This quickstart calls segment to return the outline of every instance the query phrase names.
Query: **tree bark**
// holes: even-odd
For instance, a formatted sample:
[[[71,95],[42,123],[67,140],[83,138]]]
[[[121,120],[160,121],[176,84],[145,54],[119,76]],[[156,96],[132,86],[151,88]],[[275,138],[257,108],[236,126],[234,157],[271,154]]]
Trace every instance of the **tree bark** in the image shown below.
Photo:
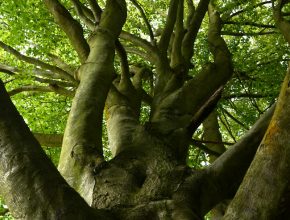
[[[284,216],[285,208],[289,200],[289,183],[290,177],[289,173],[290,149],[289,133],[290,127],[290,90],[289,86],[290,76],[290,71],[289,68],[283,83],[277,104],[277,106],[267,131],[252,163],[236,195],[230,205],[223,219],[245,219],[249,220],[253,219],[281,219],[277,216]]]
[[[0,193],[4,198],[15,219],[73,219],[106,219],[106,215],[101,211],[91,209],[81,197],[68,185],[52,163],[45,154],[12,103],[4,87],[2,81],[0,81],[0,101],[1,105],[0,112],[0,183]]]

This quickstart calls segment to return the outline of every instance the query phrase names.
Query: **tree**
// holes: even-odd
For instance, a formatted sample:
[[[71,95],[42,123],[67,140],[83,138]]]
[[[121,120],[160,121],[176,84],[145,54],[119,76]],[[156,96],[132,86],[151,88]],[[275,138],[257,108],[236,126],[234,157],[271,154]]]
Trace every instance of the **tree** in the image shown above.
[[[221,205],[227,200],[232,200],[223,219],[288,219],[289,187],[288,163],[289,153],[289,70],[284,81],[277,104],[270,107],[275,101],[287,64],[288,47],[284,40],[290,44],[288,14],[288,1],[245,2],[211,1],[207,0],[193,1],[174,0],[164,1],[109,0],[105,2],[92,0],[82,1],[77,0],[65,1],[53,0],[35,1],[31,0],[12,3],[0,3],[2,26],[0,46],[3,50],[0,67],[2,81],[0,85],[0,193],[16,219],[202,219],[212,209],[213,218],[223,215]],[[57,100],[59,106],[64,96],[72,98],[71,106],[65,104],[70,110],[64,132],[60,156],[57,170],[40,145],[57,145],[62,136],[41,134],[34,129],[30,130],[9,97],[24,92],[31,94],[51,92],[58,95],[36,97],[35,101],[47,97]],[[197,147],[209,154],[211,165],[196,169],[190,167],[190,154]],[[106,161],[104,150],[104,119],[112,158]],[[21,111],[21,100],[15,98],[16,105]],[[224,148],[227,142],[235,142],[232,147]],[[201,131],[204,137],[196,139]]]

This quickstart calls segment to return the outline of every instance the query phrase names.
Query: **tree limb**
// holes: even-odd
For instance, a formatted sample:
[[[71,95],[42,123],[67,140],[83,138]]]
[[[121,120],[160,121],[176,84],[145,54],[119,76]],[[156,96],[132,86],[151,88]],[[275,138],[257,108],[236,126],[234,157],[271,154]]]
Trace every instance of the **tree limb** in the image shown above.
[[[284,6],[283,0],[278,0],[277,3],[276,7],[273,0],[273,7],[272,5],[273,10],[273,14],[276,25],[279,29],[287,42],[290,44],[290,23],[286,20],[283,17],[282,12],[283,4]]]
[[[152,28],[148,19],[143,8],[141,6],[137,1],[138,0],[131,0],[131,1],[139,11],[145,23],[145,24],[147,27],[149,33],[150,39],[151,44],[154,45],[156,44]]]
[[[16,73],[17,71],[18,73],[19,69],[15,67],[3,64],[0,64],[0,72],[7,73],[9,75],[15,75]]]
[[[184,37],[182,45],[182,53],[185,60],[189,63],[191,58],[192,57],[194,52],[193,49],[195,40],[197,36],[198,30],[199,30],[203,19],[207,11],[210,0],[200,0],[198,5],[190,22],[187,32]]]
[[[167,51],[169,44],[170,39],[173,31],[174,25],[176,21],[178,8],[179,0],[171,0],[170,3],[167,17],[164,30],[163,31],[161,35],[160,40],[158,44],[158,46],[162,55],[163,56],[167,56]]]
[[[225,199],[232,197],[238,188],[242,180],[245,173],[249,166],[270,122],[273,113],[274,107],[273,107],[259,119],[251,129],[239,142],[232,146],[224,153],[220,157],[214,161],[212,165],[200,171],[196,171],[189,175],[176,192],[173,197],[176,207],[174,215],[179,216],[186,216],[187,218],[182,219],[200,219],[195,216],[203,216],[213,208],[217,204]]]
[[[70,97],[74,97],[74,92],[68,90],[57,85],[43,86],[32,85],[28,85],[26,86],[22,86],[15,89],[11,90],[8,92],[9,96],[13,96],[19,93],[24,92],[54,92],[58,94]]]
[[[84,23],[91,31],[94,31],[96,27],[96,24],[91,20],[90,19],[90,18],[86,16],[85,12],[83,11],[83,7],[84,7],[80,1],[78,0],[71,0],[71,2],[72,2],[77,13],[79,17]]]
[[[0,164],[0,181],[1,183],[0,192],[9,208],[15,218],[24,219],[56,219],[60,218],[65,220],[74,219],[105,219],[108,217],[100,211],[92,210],[77,192],[71,189],[52,163],[33,136],[29,129],[9,98],[2,82],[0,80],[0,101],[1,105],[0,112],[0,153],[1,157]],[[26,198],[34,198],[28,200]]]
[[[104,162],[102,139],[102,132],[103,112],[105,103],[115,72],[114,67],[115,43],[119,36],[123,25],[126,21],[127,11],[125,0],[108,0],[97,29],[93,34],[90,40],[90,52],[86,60],[77,71],[80,79],[80,83],[76,91],[69,116],[67,121],[59,163],[59,169],[61,173],[66,179],[86,200],[90,204],[92,203],[95,180],[93,170]],[[81,187],[85,184],[88,187]]]
[[[266,35],[277,34],[279,33],[275,31],[261,32],[248,33],[240,32],[235,32],[227,31],[223,31],[222,30],[221,35],[238,36],[236,37],[249,36],[261,36]]]
[[[75,80],[70,74],[63,70],[58,67],[53,66],[35,58],[29,57],[22,54],[10,46],[1,41],[0,42],[0,47],[4,49],[7,52],[13,55],[18,58],[18,59],[34,65],[37,66],[39,66],[44,69],[49,70],[53,72],[58,74],[65,79],[70,80],[68,81],[75,82],[76,84]]]
[[[80,24],[76,21],[62,4],[60,4],[58,0],[44,0],[45,3],[49,11],[50,11],[54,18],[56,22],[66,34],[70,40],[71,43],[73,47],[76,51],[81,62],[82,63],[87,59],[90,49],[88,44],[85,39],[83,34],[83,30]]]
[[[241,22],[231,21],[225,21],[221,23],[226,24],[234,25],[243,26],[249,26],[261,28],[276,28],[275,25],[263,24],[258,23],[254,22],[245,21]]]
[[[182,45],[182,41],[184,37],[185,33],[183,21],[184,19],[184,0],[180,0],[178,6],[177,16],[175,26],[175,32],[172,47],[170,64],[172,68],[175,68],[181,65],[184,65],[184,62],[182,54],[182,49],[181,51]],[[187,74],[187,71],[185,71],[185,74]]]
[[[157,52],[155,47],[151,45],[148,41],[130,33],[125,31],[122,31],[120,35],[120,38],[124,40],[126,40],[130,42],[134,45],[140,47],[146,51],[146,52],[150,54],[150,56],[154,58],[154,59],[152,60],[157,59]]]
[[[96,0],[88,0],[89,4],[95,18],[96,23],[99,23],[100,21],[101,16],[102,12],[102,10]]]
[[[47,55],[51,58],[52,62],[60,68],[62,69],[71,75],[74,76],[75,69],[64,61],[59,57],[53,54],[49,54]]]
[[[49,134],[37,133],[33,133],[34,136],[40,144],[41,146],[52,147],[61,147],[62,145],[63,134]]]
[[[270,1],[264,1],[266,2],[261,2],[253,6],[249,7],[245,9],[243,9],[233,13],[233,14],[230,15],[230,18],[232,18],[236,16],[249,10],[251,10],[257,8],[266,4],[270,4],[272,2]]]

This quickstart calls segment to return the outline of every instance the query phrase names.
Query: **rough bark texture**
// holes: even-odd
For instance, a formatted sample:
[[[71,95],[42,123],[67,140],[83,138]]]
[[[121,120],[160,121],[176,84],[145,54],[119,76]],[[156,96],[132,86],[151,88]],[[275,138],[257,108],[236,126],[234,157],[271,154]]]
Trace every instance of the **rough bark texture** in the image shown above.
[[[69,116],[64,136],[63,145],[59,165],[59,170],[65,178],[86,200],[90,204],[92,200],[92,191],[94,183],[93,175],[93,169],[103,162],[102,153],[102,122],[103,110],[107,94],[109,90],[113,78],[114,70],[113,64],[115,51],[115,42],[121,31],[122,26],[126,19],[126,5],[124,1],[117,1],[109,0],[107,4],[98,28],[90,40],[90,52],[84,63],[80,67],[78,71],[78,77],[80,81],[72,106],[71,112]]]
[[[258,120],[245,136],[213,162],[211,166],[198,170],[191,169],[186,164],[189,144],[197,127],[209,116],[204,125],[206,130],[205,139],[221,142],[216,116],[210,113],[214,110],[226,83],[230,80],[233,73],[231,55],[225,41],[221,36],[222,22],[218,13],[208,0],[201,0],[194,11],[193,1],[187,1],[189,13],[186,18],[183,0],[171,0],[168,10],[169,14],[159,42],[155,43],[151,33],[151,42],[123,31],[122,27],[126,20],[126,5],[124,0],[107,0],[104,12],[100,8],[97,1],[89,0],[90,9],[76,1],[72,1],[81,19],[91,30],[90,39],[85,39],[82,26],[58,0],[44,0],[55,20],[67,35],[78,55],[81,62],[75,77],[79,81],[65,131],[59,166],[60,175],[47,158],[37,142],[13,106],[1,83],[0,88],[0,191],[15,217],[21,219],[121,219],[125,220],[164,219],[188,220],[203,219],[204,215],[221,202],[234,196],[247,170],[264,135],[272,116],[274,107]],[[240,219],[242,215],[247,219],[265,219],[273,216],[279,204],[284,208],[290,197],[284,198],[280,195],[289,193],[287,168],[289,138],[286,131],[290,129],[289,124],[289,77],[285,82],[274,118],[247,177],[229,209],[225,219]],[[189,76],[194,49],[193,45],[207,9],[209,19],[208,40],[210,52],[213,56],[213,62],[208,63],[193,77]],[[142,70],[138,71],[130,69],[124,42],[118,40],[119,34],[123,41],[129,41],[131,46],[137,46],[134,52],[155,65],[154,77]],[[104,110],[110,147],[114,158],[106,162],[103,157],[102,134],[102,123]],[[150,116],[146,123],[141,123],[139,117],[144,96],[150,109]],[[155,80],[151,85],[152,94],[147,94],[142,88],[142,83],[150,77]],[[120,74],[114,67],[116,51],[120,61]],[[224,151],[223,146],[212,146],[219,154]],[[259,176],[259,185],[252,181],[253,176]],[[262,199],[271,194],[268,202]],[[35,135],[40,140],[45,140],[39,135]],[[248,192],[254,188],[256,193]],[[273,187],[278,187],[274,194]],[[12,69],[4,68],[11,73]],[[269,201],[274,205],[270,208]],[[288,215],[281,212],[280,216]],[[262,170],[258,169],[262,163]]]
[[[289,182],[290,174],[289,176],[290,147],[289,135],[290,125],[290,118],[289,114],[290,108],[290,89],[289,87],[290,73],[289,69],[284,81],[274,114],[263,140],[251,165],[235,197],[231,203],[224,218],[225,219],[248,219],[281,219],[277,216],[283,216],[288,200]]]
[[[1,105],[0,112],[0,168],[0,193],[4,198],[12,213],[15,219],[94,219],[99,218],[100,220],[107,217],[100,212],[95,211],[89,207],[83,199],[69,186],[58,172],[55,167],[42,150],[40,146],[13,105],[7,93],[4,88],[2,81],[0,81],[0,101]]]

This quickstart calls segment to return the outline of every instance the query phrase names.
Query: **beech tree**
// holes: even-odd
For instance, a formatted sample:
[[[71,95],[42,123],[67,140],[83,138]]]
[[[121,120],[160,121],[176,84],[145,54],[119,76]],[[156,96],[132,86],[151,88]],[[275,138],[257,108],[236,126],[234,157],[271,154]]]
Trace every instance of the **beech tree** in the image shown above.
[[[215,219],[290,219],[289,207],[290,115],[289,84],[290,70],[286,71],[290,42],[289,1],[280,0],[264,1],[248,1],[172,0],[168,1],[118,0],[97,1],[93,0],[31,0],[0,2],[1,41],[0,62],[0,194],[15,219],[166,219],[187,220],[208,218]],[[44,147],[61,146],[57,168],[44,151]],[[43,107],[39,114],[37,103],[48,99],[56,102],[46,111]],[[36,125],[41,120],[45,121],[41,132]],[[60,126],[67,117],[65,128]],[[27,106],[31,99],[35,105]]]

